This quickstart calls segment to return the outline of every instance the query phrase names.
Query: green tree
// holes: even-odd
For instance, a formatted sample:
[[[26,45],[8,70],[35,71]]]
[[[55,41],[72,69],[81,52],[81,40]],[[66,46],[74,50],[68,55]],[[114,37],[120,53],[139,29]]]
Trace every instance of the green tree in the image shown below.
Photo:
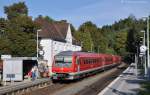
[[[88,21],[84,23],[79,27],[78,31],[80,31],[88,34],[89,35],[88,33],[90,33],[90,35],[88,39],[91,39],[92,43],[91,45],[92,51],[97,52],[98,48],[98,44],[97,43],[99,40],[99,35],[97,26],[90,21]]]
[[[40,15],[35,19],[44,19],[50,23],[56,21],[54,19],[48,16],[44,16]]]
[[[18,3],[14,3],[14,4],[9,6],[5,6],[4,9],[5,14],[7,14],[7,17],[9,20],[19,16],[21,15],[26,16],[28,15],[28,9],[24,2],[20,2]]]
[[[93,44],[90,33],[89,32],[85,33],[87,32],[81,32],[79,31],[75,33],[75,38],[79,41],[80,41],[82,45],[83,51],[91,51],[92,45]]]
[[[26,14],[28,14],[28,10],[27,7],[24,2],[18,2],[20,3],[15,3],[12,5],[4,7],[4,10],[7,15],[8,19],[9,20],[1,19],[0,20],[0,33],[4,35],[0,38],[1,45],[0,43],[0,54],[11,54],[13,56],[35,56],[36,54],[36,30],[40,27],[32,20],[33,19]]]
[[[119,32],[116,34],[116,38],[115,51],[119,54],[124,55],[126,53],[126,49],[127,37],[127,32],[125,31],[121,31],[123,32]]]

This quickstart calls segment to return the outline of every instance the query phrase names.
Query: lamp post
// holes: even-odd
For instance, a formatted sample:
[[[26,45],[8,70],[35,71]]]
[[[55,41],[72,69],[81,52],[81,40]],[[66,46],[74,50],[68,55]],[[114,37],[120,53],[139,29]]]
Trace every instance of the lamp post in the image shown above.
[[[145,77],[147,74],[147,68],[146,59],[146,55],[144,55],[144,66],[145,70],[144,68],[145,72]],[[143,30],[140,32],[144,33],[143,38],[143,44],[145,47],[145,31]],[[145,52],[145,54],[146,54],[146,53]]]
[[[148,17],[144,17],[142,18],[146,18],[147,24],[147,59],[148,71],[148,79],[150,79],[150,68],[149,55],[149,15]]]
[[[43,30],[39,29],[37,31],[37,38],[36,36],[37,40],[37,62],[38,60],[39,55],[38,57],[39,46],[39,43],[38,36],[39,38],[38,33],[39,32]]]
[[[148,68],[148,77],[150,80],[150,69],[149,56],[149,15],[147,18],[147,56]]]

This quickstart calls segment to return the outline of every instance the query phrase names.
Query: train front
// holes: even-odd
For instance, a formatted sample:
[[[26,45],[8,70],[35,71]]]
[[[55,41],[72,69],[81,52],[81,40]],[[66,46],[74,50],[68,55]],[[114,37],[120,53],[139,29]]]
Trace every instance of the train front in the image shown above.
[[[58,54],[54,57],[54,61],[52,67],[52,73],[53,71],[52,79],[55,80],[73,80],[73,76],[70,75],[73,73],[74,69],[73,68],[73,57],[71,52],[69,52],[65,53],[67,52]]]

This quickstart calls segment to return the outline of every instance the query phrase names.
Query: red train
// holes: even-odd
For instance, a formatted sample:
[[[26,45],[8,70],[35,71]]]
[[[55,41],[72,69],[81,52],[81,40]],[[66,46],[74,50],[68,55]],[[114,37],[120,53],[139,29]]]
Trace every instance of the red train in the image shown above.
[[[102,70],[105,68],[112,66],[114,66],[121,63],[121,58],[120,56],[105,54],[88,53],[82,52],[69,51],[65,51],[58,54],[54,57],[54,61],[52,67],[52,73],[53,71],[52,79],[55,80],[71,80],[78,79],[88,74],[93,73],[97,71]]]

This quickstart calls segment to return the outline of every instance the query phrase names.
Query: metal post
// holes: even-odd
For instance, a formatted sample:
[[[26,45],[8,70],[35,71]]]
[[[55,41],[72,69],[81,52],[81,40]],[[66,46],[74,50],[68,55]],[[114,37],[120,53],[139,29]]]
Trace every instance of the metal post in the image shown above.
[[[38,58],[38,29],[37,31],[37,60]]]
[[[138,74],[138,66],[137,68],[139,60],[138,54],[139,56],[138,47],[137,45],[137,55],[134,56],[136,56],[135,60],[136,59],[135,65],[136,71],[136,77]]]
[[[39,38],[38,34],[40,34],[38,32],[42,31],[40,30],[42,29],[38,29],[37,31],[37,61],[38,63],[38,59],[39,55],[38,57],[39,45],[39,39],[38,38]]]
[[[135,71],[136,69],[135,73],[137,77],[137,67],[138,59],[136,53],[135,56]]]
[[[144,61],[144,65],[145,77],[147,77],[147,70],[146,57],[146,51],[144,57],[143,55]],[[145,42],[145,31],[144,30],[140,31],[144,33],[143,38],[143,45],[145,46],[146,45]]]
[[[147,70],[146,57],[146,53],[145,51],[144,60],[144,64],[145,72],[145,76],[147,76]],[[144,30],[144,35],[143,44],[145,47],[145,32]]]
[[[150,80],[150,69],[149,56],[149,15],[147,18],[147,57],[148,69],[148,77]]]
[[[144,36],[143,41],[143,45],[145,45],[145,30],[144,32]]]

